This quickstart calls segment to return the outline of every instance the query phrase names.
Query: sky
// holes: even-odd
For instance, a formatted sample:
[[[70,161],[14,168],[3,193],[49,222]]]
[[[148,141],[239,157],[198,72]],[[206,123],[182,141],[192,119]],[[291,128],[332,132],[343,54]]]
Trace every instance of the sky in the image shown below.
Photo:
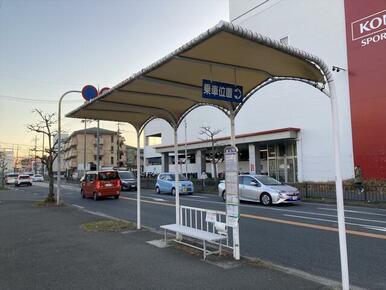
[[[59,97],[68,90],[81,90],[84,85],[90,84],[100,88],[113,86],[161,58],[222,20],[229,20],[229,0],[65,0],[0,0],[0,148],[19,148],[21,154],[28,155],[28,148],[34,146],[35,133],[28,132],[25,125],[35,123],[39,120],[32,110],[38,108],[47,113],[57,113]],[[63,101],[62,116],[81,105],[83,100],[80,94],[74,93],[66,96]],[[84,127],[79,120],[62,117],[62,129],[69,133]],[[135,129],[127,124],[120,124],[120,129],[128,144],[135,145]],[[101,122],[101,128],[117,130],[117,122]],[[37,135],[37,145],[41,147],[42,137]],[[97,126],[95,121],[87,126]]]

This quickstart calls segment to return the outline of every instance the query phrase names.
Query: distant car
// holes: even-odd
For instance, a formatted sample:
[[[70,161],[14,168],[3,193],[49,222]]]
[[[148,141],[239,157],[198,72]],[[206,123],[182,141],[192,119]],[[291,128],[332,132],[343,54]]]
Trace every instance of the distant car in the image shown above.
[[[118,171],[118,174],[121,180],[121,190],[127,190],[136,189],[137,187],[136,178],[133,172],[129,171]]]
[[[301,200],[299,191],[294,187],[287,185],[283,184],[277,180],[273,178],[266,175],[239,175],[239,194],[240,200],[251,201],[259,202],[265,206],[268,206],[272,204],[289,203],[298,202]],[[223,181],[218,184],[218,189],[219,195],[223,198],[224,202],[226,199],[225,182]]]
[[[95,201],[102,197],[113,197],[116,199],[118,199],[120,195],[121,185],[121,181],[119,177],[118,172],[114,170],[103,170],[99,171],[95,171],[87,172],[85,177],[81,184],[81,195],[83,198],[92,197]]]
[[[172,195],[175,195],[176,191],[175,186],[175,174],[173,173],[160,173],[157,178],[156,186],[156,190],[158,194],[165,193],[172,193]],[[185,178],[185,176],[180,174],[179,177],[179,192],[183,194],[193,194],[194,190],[193,183]]]
[[[10,173],[6,174],[5,178],[5,182],[7,185],[10,184],[15,184],[17,178],[19,174],[17,173]]]
[[[30,176],[28,175],[18,175],[17,179],[16,177],[15,186],[18,187],[22,185],[31,186],[32,186],[32,180]]]
[[[42,182],[44,181],[44,177],[40,174],[36,174],[32,176],[32,181],[35,182]]]

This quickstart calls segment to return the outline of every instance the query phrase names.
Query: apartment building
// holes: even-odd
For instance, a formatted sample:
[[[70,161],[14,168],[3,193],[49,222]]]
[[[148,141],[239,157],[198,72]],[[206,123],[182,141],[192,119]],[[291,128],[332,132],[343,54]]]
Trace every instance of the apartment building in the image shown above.
[[[85,167],[88,170],[95,170],[98,163],[97,134],[97,127],[74,131],[66,140],[63,147],[64,151],[63,157],[66,175],[68,176],[77,177],[82,175]],[[99,131],[99,164],[100,168],[105,167],[126,166],[126,157],[124,141],[125,141],[124,137],[117,133],[117,132],[100,128]]]

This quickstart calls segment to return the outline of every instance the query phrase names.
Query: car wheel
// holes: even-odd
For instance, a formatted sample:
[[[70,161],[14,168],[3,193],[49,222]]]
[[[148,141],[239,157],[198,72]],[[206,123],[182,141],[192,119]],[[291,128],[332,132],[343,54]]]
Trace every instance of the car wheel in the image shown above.
[[[176,195],[176,191],[175,188],[172,188],[172,195],[175,196]]]
[[[263,193],[260,197],[260,202],[265,206],[270,206],[272,204],[272,200],[271,196],[267,193]]]
[[[83,190],[81,190],[81,196],[83,199],[86,198],[86,197]]]
[[[120,196],[119,195],[115,195],[114,198],[115,199],[119,199]]]
[[[226,200],[226,194],[225,189],[222,193],[222,198],[225,203]]]
[[[98,199],[97,193],[95,192],[94,191],[93,196],[94,201],[97,201]]]
[[[157,194],[161,194],[160,188],[157,186],[156,189]]]

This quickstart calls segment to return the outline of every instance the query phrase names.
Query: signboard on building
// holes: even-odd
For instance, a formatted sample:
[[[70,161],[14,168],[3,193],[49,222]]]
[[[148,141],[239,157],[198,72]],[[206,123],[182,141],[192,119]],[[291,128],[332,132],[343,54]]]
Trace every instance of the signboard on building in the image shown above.
[[[386,74],[386,55],[385,51],[386,43],[386,0],[345,0],[346,38],[348,58],[348,72],[350,95],[350,109],[351,115],[354,163],[362,168],[363,177],[371,179],[386,179],[386,135],[381,129],[386,127],[386,116],[385,112],[386,104],[384,77]]]
[[[232,227],[233,235],[233,247],[234,251],[233,253],[235,260],[240,258],[239,231],[239,192],[238,169],[238,150],[236,146],[227,146],[224,150],[225,172],[225,181],[226,203],[226,222],[227,226]]]
[[[219,100],[230,102],[241,103],[243,99],[243,87],[233,84],[225,83],[203,79],[202,84],[202,96],[203,98]]]

